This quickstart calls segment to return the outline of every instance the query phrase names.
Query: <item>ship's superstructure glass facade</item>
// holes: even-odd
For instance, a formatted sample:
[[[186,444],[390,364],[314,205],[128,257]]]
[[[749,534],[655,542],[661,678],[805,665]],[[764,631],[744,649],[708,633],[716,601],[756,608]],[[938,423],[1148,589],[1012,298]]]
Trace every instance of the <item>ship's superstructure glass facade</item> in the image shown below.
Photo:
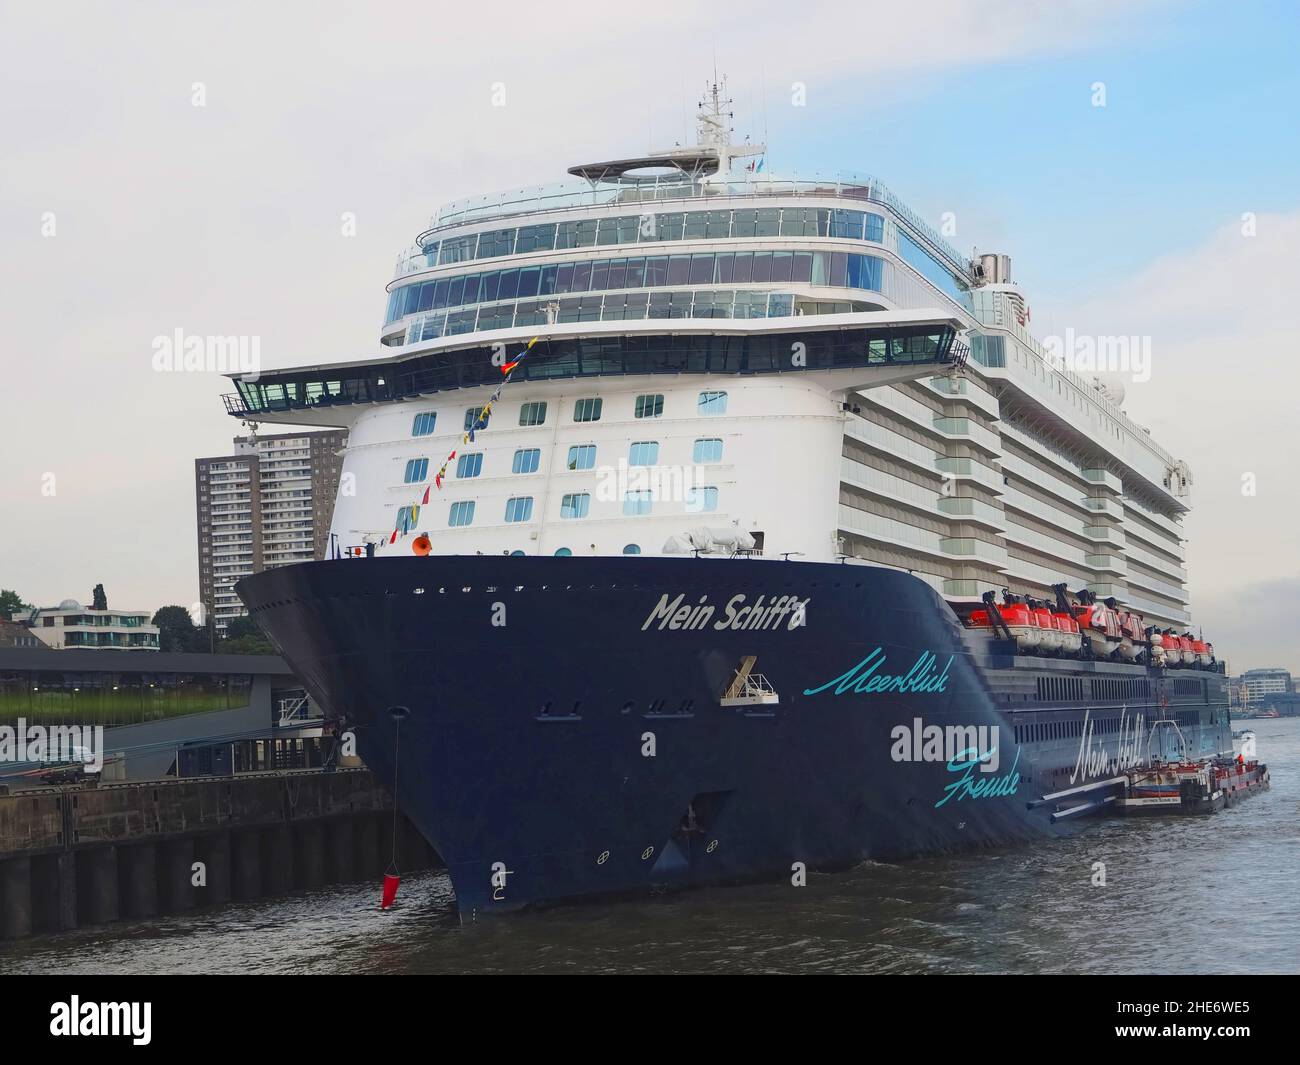
[[[366,468],[385,488],[350,527],[429,531],[436,553],[658,553],[686,524],[754,531],[758,556],[859,560],[908,570],[953,599],[1004,589],[1045,599],[1056,582],[1114,597],[1162,626],[1189,622],[1180,515],[1188,508],[1186,470],[1121,411],[1113,391],[1056,366],[1030,331],[1026,301],[1014,283],[961,256],[894,195],[873,179],[800,181],[729,174],[603,180],[582,169],[587,181],[451,204],[400,260],[388,293],[381,357],[334,368],[273,373],[240,383],[231,413],[333,424],[374,424],[365,446],[392,453]],[[512,376],[485,429],[449,463],[439,492],[423,507],[402,494],[431,478],[502,377],[495,344],[514,349],[535,332],[544,340]],[[808,505],[803,526],[764,516],[791,486],[829,468],[824,511]],[[635,480],[682,470],[692,475],[679,493]],[[869,386],[836,388],[857,373]]]

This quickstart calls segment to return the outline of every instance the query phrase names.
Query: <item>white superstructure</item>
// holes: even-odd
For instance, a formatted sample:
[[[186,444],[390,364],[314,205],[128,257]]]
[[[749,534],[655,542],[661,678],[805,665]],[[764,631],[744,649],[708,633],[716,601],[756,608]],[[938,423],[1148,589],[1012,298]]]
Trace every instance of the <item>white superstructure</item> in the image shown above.
[[[949,597],[968,599],[992,588],[1045,597],[1058,581],[1114,598],[1161,626],[1189,622],[1180,517],[1188,509],[1190,473],[1122,412],[1117,391],[1057,367],[1029,330],[1029,312],[1004,256],[962,257],[874,179],[787,180],[765,172],[761,145],[731,145],[728,117],[716,91],[700,116],[700,143],[648,156],[573,167],[579,181],[446,206],[397,264],[378,356],[346,364],[300,368],[241,382],[230,411],[258,421],[349,427],[344,484],[335,508],[332,549],[365,543],[409,554],[412,534],[428,533],[434,553],[616,554],[690,550],[713,534],[769,558],[864,561],[911,570]],[[511,379],[471,444],[463,438],[503,378],[490,360],[514,359],[535,335],[527,373]],[[441,488],[434,475],[455,450]]]

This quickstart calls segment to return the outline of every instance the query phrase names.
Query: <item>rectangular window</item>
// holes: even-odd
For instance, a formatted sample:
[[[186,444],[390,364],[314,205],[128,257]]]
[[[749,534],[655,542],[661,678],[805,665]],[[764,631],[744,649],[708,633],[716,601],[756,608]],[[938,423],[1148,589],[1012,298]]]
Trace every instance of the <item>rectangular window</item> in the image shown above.
[[[505,515],[505,521],[511,523],[528,521],[531,517],[533,502],[533,497],[513,497],[507,500]]]
[[[459,456],[457,460],[456,474],[457,478],[472,478],[480,476],[483,462],[483,453],[467,453]]]
[[[659,443],[654,441],[632,443],[629,455],[629,466],[652,466],[657,464],[659,451]]]
[[[708,463],[721,461],[723,450],[723,441],[718,438],[703,438],[695,440],[693,450],[693,462],[698,463]]]
[[[477,406],[469,408],[465,411],[464,424],[464,430],[468,431],[476,428],[480,429],[486,427],[488,419],[480,417],[482,412],[483,408]]]
[[[546,411],[547,405],[545,401],[525,402],[520,409],[519,426],[534,426],[544,424],[546,417]]]
[[[537,472],[540,462],[540,449],[534,448],[530,449],[517,449],[514,454],[512,464],[512,474],[527,474]]]
[[[400,508],[397,517],[397,529],[404,534],[413,530],[418,524],[420,508],[417,504]]]
[[[688,492],[686,504],[686,512],[691,513],[712,512],[717,510],[718,504],[718,489],[714,487],[702,487],[700,488],[693,488]]]
[[[723,391],[707,391],[699,393],[698,399],[698,414],[707,416],[724,414],[727,409],[727,393]]]
[[[624,497],[623,508],[624,515],[629,516],[647,515],[651,513],[653,502],[652,492],[647,490],[628,491]]]
[[[586,517],[589,511],[590,499],[590,493],[575,493],[562,496],[561,519],[576,519]]]
[[[450,508],[448,526],[453,527],[461,527],[470,525],[473,520],[475,501],[459,501],[453,503]]]
[[[636,396],[634,412],[636,418],[656,418],[662,416],[663,412],[664,397],[661,393]]]
[[[415,415],[412,430],[412,436],[425,436],[433,434],[436,422],[436,412],[426,412]]]
[[[596,445],[577,445],[569,448],[566,467],[570,470],[582,470],[594,468],[596,457]]]
[[[603,403],[602,397],[583,398],[576,401],[574,412],[574,422],[591,422],[600,420]]]
[[[409,459],[405,466],[404,483],[419,483],[427,479],[428,463],[428,458]]]

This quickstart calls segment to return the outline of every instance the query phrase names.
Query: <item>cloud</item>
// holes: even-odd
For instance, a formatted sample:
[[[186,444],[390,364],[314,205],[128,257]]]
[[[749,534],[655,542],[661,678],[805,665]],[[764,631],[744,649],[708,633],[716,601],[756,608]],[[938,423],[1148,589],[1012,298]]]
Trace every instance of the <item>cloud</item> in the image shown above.
[[[143,608],[197,598],[192,462],[196,456],[226,453],[238,424],[220,412],[221,377],[152,372],[151,340],[172,333],[258,336],[268,365],[337,360],[374,352],[392,263],[443,200],[563,178],[565,166],[681,139],[713,62],[732,71],[741,133],[756,128],[765,101],[774,141],[795,123],[821,123],[848,99],[869,110],[909,91],[928,91],[950,69],[1049,57],[1127,34],[1161,4],[1092,3],[1037,6],[1016,0],[848,6],[826,1],[719,9],[667,2],[647,9],[584,3],[470,5],[295,3],[29,5],[7,16],[0,124],[5,130],[5,164],[0,173],[0,309],[5,323],[1,412],[9,450],[0,470],[0,583],[42,602],[81,597],[102,580],[116,603]],[[1190,440],[1216,432],[1222,408],[1196,414],[1199,429],[1177,418],[1169,418]],[[1220,376],[1205,374],[1194,387],[1213,397],[1228,394]],[[1235,348],[1234,363],[1219,375],[1245,374],[1255,356]],[[789,108],[790,84],[808,83],[808,108]],[[341,236],[342,213],[356,213],[357,236]],[[45,211],[57,217],[57,237],[40,235]],[[507,107],[490,104],[497,82],[506,86]],[[57,495],[40,493],[45,473],[56,474]],[[207,106],[192,107],[193,85],[203,83]],[[1202,462],[1197,490],[1215,474]]]
[[[1069,314],[1054,307],[1050,315],[1034,314],[1045,335],[1073,326],[1078,333],[1148,336],[1152,339],[1151,379],[1146,383],[1128,383],[1125,409],[1169,451],[1188,462],[1193,472],[1192,512],[1184,521],[1189,540],[1188,564],[1194,616],[1210,630],[1217,620],[1210,605],[1225,603],[1243,586],[1263,586],[1300,575],[1300,497],[1297,493],[1295,427],[1300,386],[1300,363],[1290,319],[1300,281],[1295,249],[1300,245],[1300,212],[1258,215],[1251,230],[1241,218],[1226,220],[1189,251],[1158,259],[1133,277],[1113,280]],[[1293,610],[1291,617],[1277,619],[1294,645],[1300,630],[1300,614]]]
[[[1217,655],[1226,658],[1234,676],[1252,668],[1277,667],[1288,669],[1293,675],[1300,676],[1300,642],[1297,638],[1296,608],[1300,601],[1300,578],[1288,578],[1206,593],[1200,606],[1206,637],[1214,643]]]

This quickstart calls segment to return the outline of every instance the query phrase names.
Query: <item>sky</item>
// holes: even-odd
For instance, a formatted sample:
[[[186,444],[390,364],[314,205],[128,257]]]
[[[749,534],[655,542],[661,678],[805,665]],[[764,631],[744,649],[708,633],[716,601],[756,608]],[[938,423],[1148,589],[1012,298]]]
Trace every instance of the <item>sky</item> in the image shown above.
[[[266,367],[354,358],[375,352],[393,263],[446,200],[564,179],[567,166],[693,139],[687,121],[715,67],[730,78],[738,134],[769,141],[768,168],[784,173],[860,172],[879,177],[961,249],[1006,252],[1031,305],[1035,332],[1151,337],[1151,380],[1127,382],[1126,411],[1194,470],[1193,512],[1186,522],[1193,616],[1237,669],[1280,664],[1300,674],[1300,512],[1294,474],[1300,351],[1286,322],[1300,279],[1300,12],[1296,3],[1032,2],[1016,0],[874,3],[596,5],[499,1],[490,8],[409,3],[0,3],[0,361],[0,584],[46,606],[104,584],[113,605],[140,610],[197,599],[193,458],[227,452],[238,425],[220,406],[230,382],[216,374],[155,372],[153,338],[174,334],[257,336]]]

